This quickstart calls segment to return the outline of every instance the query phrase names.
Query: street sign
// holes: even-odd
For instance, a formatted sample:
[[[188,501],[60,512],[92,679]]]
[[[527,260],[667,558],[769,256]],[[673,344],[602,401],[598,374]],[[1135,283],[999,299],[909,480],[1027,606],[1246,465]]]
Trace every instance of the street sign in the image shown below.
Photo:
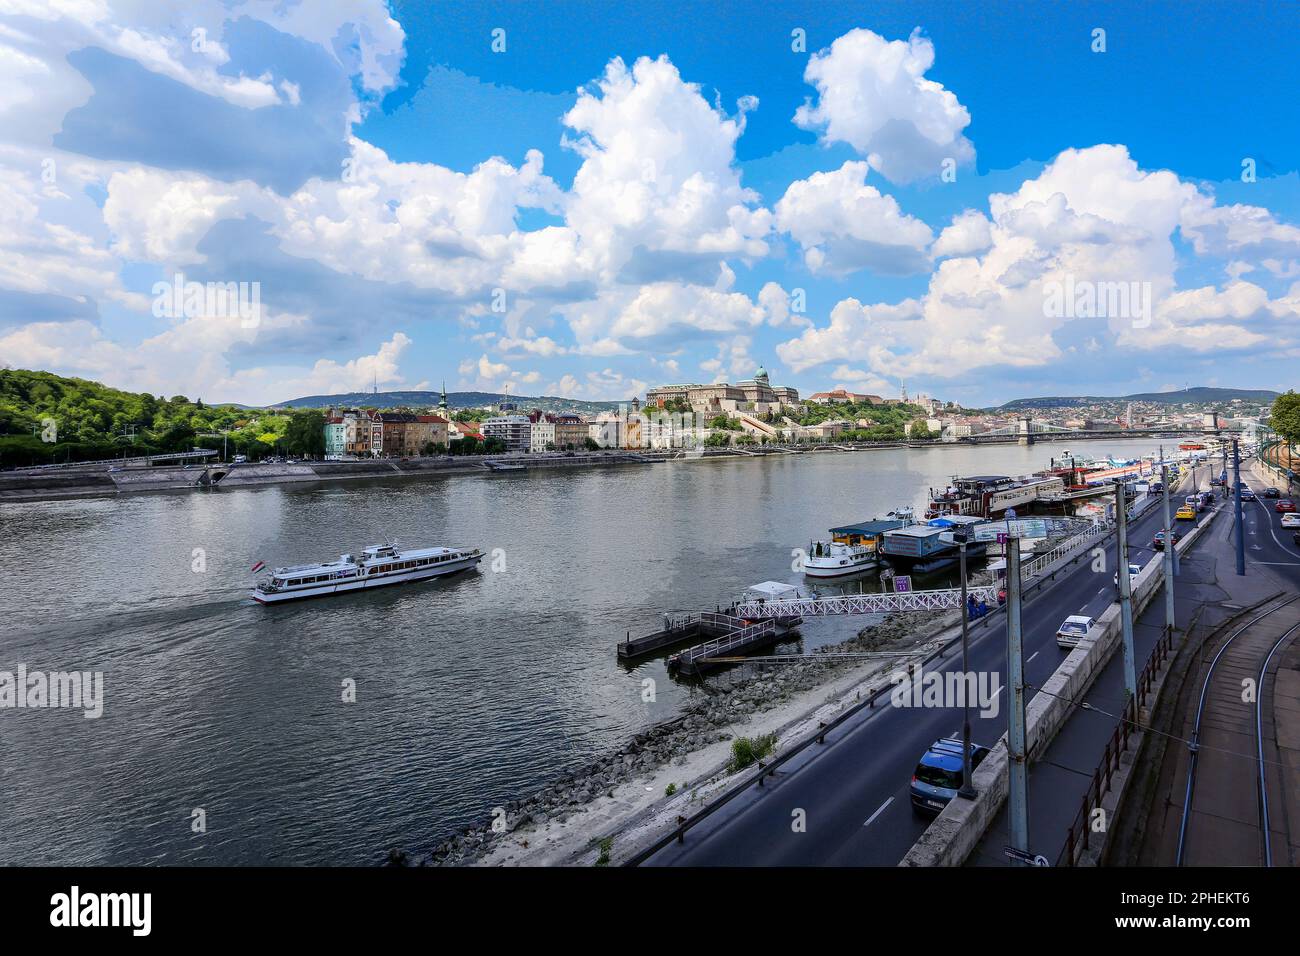
[[[897,593],[909,592],[912,590],[911,585],[911,580],[910,576],[894,576],[894,591]]]
[[[1010,520],[1004,522],[993,522],[975,527],[975,541],[980,542],[998,541],[1003,542],[1006,537],[1029,538],[1040,538],[1048,536],[1047,522],[1041,518]]]
[[[1047,867],[1051,865],[1047,858],[1041,854],[1037,855],[1023,851],[1011,846],[1004,846],[1004,853],[1009,859],[1023,863],[1030,866]]]

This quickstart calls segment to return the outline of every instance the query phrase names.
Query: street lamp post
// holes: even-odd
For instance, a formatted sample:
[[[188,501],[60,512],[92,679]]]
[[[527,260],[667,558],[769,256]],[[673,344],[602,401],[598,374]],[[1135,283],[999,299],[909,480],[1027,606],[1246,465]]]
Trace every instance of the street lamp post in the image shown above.
[[[953,535],[959,546],[960,566],[961,598],[962,675],[964,681],[969,673],[969,609],[967,603],[967,547],[969,536],[967,532],[962,531]],[[962,785],[958,792],[959,796],[968,799],[973,799],[977,793],[972,783],[971,754],[971,733],[968,695],[963,694],[963,742],[962,765]]]
[[[1123,664],[1126,696],[1130,698],[1136,694],[1135,649],[1134,650],[1131,586],[1128,570],[1129,551],[1128,547],[1127,518],[1128,505],[1125,485],[1122,478],[1116,480],[1117,546],[1118,567],[1117,571],[1121,613],[1121,633],[1123,653]],[[1165,547],[1172,548],[1172,542],[1166,536]]]
[[[1024,853],[1028,853],[1029,843],[1025,701],[1019,539],[1009,533],[1006,540],[1007,550],[1007,668],[1009,689],[1008,766],[1008,814],[1011,845]]]

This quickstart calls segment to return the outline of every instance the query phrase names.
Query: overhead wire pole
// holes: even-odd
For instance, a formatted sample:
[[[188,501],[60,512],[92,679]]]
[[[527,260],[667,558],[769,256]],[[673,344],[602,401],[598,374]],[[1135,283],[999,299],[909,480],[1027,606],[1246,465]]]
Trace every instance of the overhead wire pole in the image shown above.
[[[1245,576],[1244,529],[1243,520],[1242,491],[1240,477],[1240,453],[1238,439],[1232,441],[1234,469],[1233,475],[1235,510],[1236,536],[1236,573],[1240,576]]]
[[[1010,693],[1009,727],[1008,731],[1009,773],[1008,802],[1011,844],[1014,848],[1024,853],[1029,853],[1025,705],[1021,611],[1020,550],[1018,537],[1009,535],[1007,539],[1007,668]]]
[[[1165,594],[1166,629],[1171,639],[1176,625],[1174,594],[1175,559],[1176,549],[1170,544],[1172,531],[1170,499],[1168,488],[1168,467],[1161,464],[1162,485],[1164,489],[1163,504],[1164,530],[1166,546],[1164,550]]]
[[[1126,698],[1132,698],[1136,693],[1136,679],[1131,592],[1131,584],[1128,571],[1127,506],[1126,486],[1122,478],[1116,480],[1117,551],[1123,658]],[[1165,544],[1166,551],[1174,546],[1167,534]]]

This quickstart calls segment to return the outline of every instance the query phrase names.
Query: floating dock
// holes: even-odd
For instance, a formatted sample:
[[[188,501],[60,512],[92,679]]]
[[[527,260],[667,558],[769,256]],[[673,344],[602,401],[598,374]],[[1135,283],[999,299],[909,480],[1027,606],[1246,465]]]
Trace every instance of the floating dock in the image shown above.
[[[618,660],[622,663],[630,663],[652,655],[661,650],[696,640],[704,634],[703,623],[700,615],[691,615],[685,618],[667,619],[665,628],[637,638],[632,638],[629,631],[628,640],[617,645]]]

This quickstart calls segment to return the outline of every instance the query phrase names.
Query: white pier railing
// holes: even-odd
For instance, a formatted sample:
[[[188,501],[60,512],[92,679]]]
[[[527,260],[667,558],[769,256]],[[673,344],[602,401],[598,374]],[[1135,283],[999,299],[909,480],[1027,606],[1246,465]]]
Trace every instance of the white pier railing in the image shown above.
[[[847,614],[873,614],[954,609],[961,606],[961,589],[943,589],[939,590],[895,592],[847,595],[823,598],[801,598],[746,601],[736,605],[734,612],[740,618],[751,618]],[[971,586],[966,593],[995,607],[998,588],[990,586]]]

